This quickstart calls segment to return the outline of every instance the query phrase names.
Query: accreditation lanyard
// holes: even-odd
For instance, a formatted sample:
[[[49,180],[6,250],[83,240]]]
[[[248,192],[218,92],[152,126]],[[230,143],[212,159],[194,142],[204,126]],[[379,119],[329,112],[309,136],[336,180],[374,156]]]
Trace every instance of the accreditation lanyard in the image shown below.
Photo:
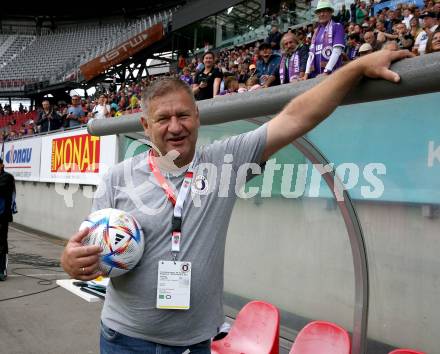
[[[189,169],[187,170],[181,187],[177,196],[177,198],[165,177],[161,173],[155,162],[154,156],[152,154],[152,150],[150,150],[148,157],[149,166],[158,183],[164,191],[168,199],[174,205],[172,222],[171,245],[171,251],[175,262],[177,255],[177,253],[180,252],[181,236],[182,215],[184,202],[189,191],[193,177],[193,161],[190,165]]]

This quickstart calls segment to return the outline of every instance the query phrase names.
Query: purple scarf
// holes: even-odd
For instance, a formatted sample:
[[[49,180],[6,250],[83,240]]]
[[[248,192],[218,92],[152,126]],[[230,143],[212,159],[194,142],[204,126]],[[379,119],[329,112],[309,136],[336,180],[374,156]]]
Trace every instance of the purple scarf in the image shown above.
[[[290,56],[288,64],[288,74],[289,82],[291,82],[299,78],[300,69],[299,66],[299,55],[297,50]],[[280,69],[279,71],[281,84],[285,83],[285,73],[287,56],[283,55],[280,65]]]

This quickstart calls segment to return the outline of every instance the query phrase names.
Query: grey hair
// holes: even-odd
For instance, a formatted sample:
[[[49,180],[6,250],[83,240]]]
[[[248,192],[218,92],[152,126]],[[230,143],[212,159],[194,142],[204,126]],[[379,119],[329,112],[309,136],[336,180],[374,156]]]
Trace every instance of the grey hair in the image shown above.
[[[158,97],[160,97],[175,91],[184,91],[189,95],[193,102],[196,107],[196,103],[193,92],[190,86],[185,82],[177,78],[168,77],[156,81],[152,84],[142,93],[141,104],[143,113],[148,113],[148,106],[149,102]]]

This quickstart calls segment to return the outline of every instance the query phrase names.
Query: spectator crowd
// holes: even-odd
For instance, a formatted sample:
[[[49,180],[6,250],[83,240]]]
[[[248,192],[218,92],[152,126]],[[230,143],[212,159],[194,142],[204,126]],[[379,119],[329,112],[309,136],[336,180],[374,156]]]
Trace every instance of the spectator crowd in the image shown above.
[[[191,86],[197,100],[209,99],[221,95],[228,95],[296,82],[322,76],[330,75],[341,66],[366,54],[383,49],[395,50],[408,49],[416,55],[424,55],[434,52],[440,51],[440,0],[424,0],[424,5],[421,9],[412,4],[399,4],[393,9],[385,7],[375,12],[375,3],[358,0],[347,9],[344,4],[337,11],[329,0],[319,0],[316,9],[317,22],[297,28],[289,28],[287,32],[280,33],[280,25],[294,23],[296,13],[283,2],[277,16],[264,13],[264,20],[268,28],[267,38],[245,45],[216,51],[206,42],[203,55],[190,57],[179,55],[176,71],[166,74],[178,77]],[[115,80],[106,86],[100,85],[94,95],[84,98],[74,94],[69,103],[59,101],[55,106],[48,100],[43,101],[35,119],[26,120],[18,127],[13,118],[7,127],[2,128],[0,139],[7,140],[34,133],[74,127],[86,123],[91,118],[100,119],[134,113],[140,111],[140,97],[142,90],[159,76],[137,82],[123,83],[118,87]],[[0,106],[0,117],[13,114],[10,105]],[[21,105],[19,109],[20,113],[27,115],[26,108]]]

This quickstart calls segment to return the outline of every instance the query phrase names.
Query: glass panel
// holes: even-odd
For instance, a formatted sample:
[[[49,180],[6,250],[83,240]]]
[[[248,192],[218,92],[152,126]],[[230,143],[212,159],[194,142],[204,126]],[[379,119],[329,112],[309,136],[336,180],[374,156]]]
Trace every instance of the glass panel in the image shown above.
[[[320,185],[319,174],[298,150],[290,146],[277,153],[267,164],[264,175],[253,179],[247,185],[245,191],[256,187],[260,190],[255,197],[248,199],[238,199],[234,209],[228,232],[225,263],[225,303],[228,316],[234,316],[247,301],[256,299],[268,301],[277,306],[281,312],[281,337],[293,340],[296,333],[308,322],[315,319],[334,321],[351,331],[353,323],[354,291],[354,277],[351,250],[344,222],[330,191],[324,184]],[[199,134],[199,142],[204,143],[254,129],[256,125],[241,121],[219,125],[201,127]]]
[[[368,353],[376,354],[385,353],[394,347],[419,349],[428,353],[439,353],[440,308],[437,304],[440,294],[440,237],[440,148],[438,107],[439,93],[341,107],[327,120],[308,136],[337,167],[344,163],[359,174],[350,187],[350,193],[355,199],[355,205],[363,228],[367,250],[371,287],[368,335],[369,339]]]

